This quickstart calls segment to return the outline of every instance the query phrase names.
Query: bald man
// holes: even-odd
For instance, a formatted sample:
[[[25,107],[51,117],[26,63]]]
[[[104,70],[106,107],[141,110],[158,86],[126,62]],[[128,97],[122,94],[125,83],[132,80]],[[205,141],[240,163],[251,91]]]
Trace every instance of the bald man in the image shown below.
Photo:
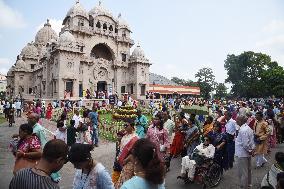
[[[235,142],[235,155],[237,158],[237,166],[239,178],[240,187],[243,188],[248,189],[246,188],[251,188],[251,157],[253,153],[255,147],[253,130],[246,124],[247,120],[246,116],[241,115],[237,117],[237,123],[240,127],[238,135]]]
[[[33,133],[37,135],[40,140],[41,144],[41,145],[42,150],[47,142],[47,139],[44,128],[38,123],[39,119],[40,119],[40,115],[39,115],[35,113],[32,113],[28,115],[28,123],[33,126]]]

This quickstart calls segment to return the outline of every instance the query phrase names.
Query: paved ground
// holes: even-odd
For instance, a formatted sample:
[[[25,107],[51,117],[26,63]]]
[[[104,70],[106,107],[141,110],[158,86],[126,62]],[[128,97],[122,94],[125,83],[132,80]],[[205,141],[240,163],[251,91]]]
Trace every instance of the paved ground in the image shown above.
[[[0,188],[4,189],[8,188],[10,181],[12,177],[12,170],[14,163],[14,159],[13,155],[9,152],[8,148],[8,144],[11,138],[9,137],[13,134],[18,132],[19,125],[26,122],[26,119],[22,118],[17,118],[15,126],[11,127],[7,127],[7,123],[0,125]],[[115,152],[115,144],[102,141],[99,147],[92,151],[94,159],[100,162],[111,172],[113,160]],[[172,160],[171,168],[170,172],[166,175],[166,188],[173,189],[183,189],[187,188],[198,189],[202,187],[192,184],[186,185],[182,182],[177,180],[176,177],[179,175],[181,158],[177,158]],[[281,145],[273,150],[271,154],[267,156],[269,163],[264,168],[260,169],[253,169],[253,188],[259,188],[260,183],[263,177],[269,169],[276,151],[283,151],[284,145]],[[235,167],[233,169],[224,173],[222,180],[219,186],[215,187],[218,189],[233,189],[238,188],[238,179]],[[60,183],[61,188],[64,189],[72,188],[72,184],[74,173],[74,169],[71,163],[67,163],[63,168],[60,172],[61,172],[63,180]],[[43,120],[43,125],[49,129],[49,130],[54,131],[56,128],[54,123],[49,121]]]

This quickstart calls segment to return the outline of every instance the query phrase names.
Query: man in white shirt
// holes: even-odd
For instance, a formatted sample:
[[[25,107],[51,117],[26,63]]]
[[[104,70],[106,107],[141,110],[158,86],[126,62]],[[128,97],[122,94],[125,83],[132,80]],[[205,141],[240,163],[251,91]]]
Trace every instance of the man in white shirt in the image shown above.
[[[17,115],[17,117],[21,117],[21,102],[22,101],[18,100],[17,101],[15,104]]]
[[[225,118],[227,122],[225,125],[226,134],[227,138],[227,143],[226,152],[228,160],[228,167],[226,168],[233,168],[234,157],[235,151],[235,140],[234,140],[237,133],[236,134],[237,129],[238,125],[237,127],[236,121],[232,119],[232,113],[228,111],[226,111],[225,114]]]
[[[77,110],[75,110],[74,113],[72,120],[76,121],[75,122],[74,127],[77,129],[80,123],[81,118],[79,114],[79,111]]]
[[[248,117],[242,116],[238,116],[237,121],[237,123],[240,127],[240,129],[237,137],[235,143],[235,154],[237,158],[237,166],[240,186],[242,188],[248,189],[246,188],[251,188],[251,157],[253,153],[255,147],[253,130],[246,124],[247,118]]]

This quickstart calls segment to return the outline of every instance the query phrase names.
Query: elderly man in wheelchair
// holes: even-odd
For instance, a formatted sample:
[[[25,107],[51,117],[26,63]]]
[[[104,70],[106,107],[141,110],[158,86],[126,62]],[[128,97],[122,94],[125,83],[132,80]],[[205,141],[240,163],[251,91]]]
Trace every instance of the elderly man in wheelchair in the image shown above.
[[[211,144],[211,140],[207,135],[204,139],[204,142],[197,146],[194,150],[191,156],[192,157],[186,156],[182,158],[181,176],[178,176],[178,179],[182,179],[186,182],[192,182],[195,180],[197,180],[197,176],[196,170],[207,170],[203,172],[207,172],[209,170],[211,165],[213,164],[214,160],[213,160],[215,152],[215,147]],[[198,175],[203,177],[206,175]],[[202,179],[198,179],[199,180],[204,180]]]

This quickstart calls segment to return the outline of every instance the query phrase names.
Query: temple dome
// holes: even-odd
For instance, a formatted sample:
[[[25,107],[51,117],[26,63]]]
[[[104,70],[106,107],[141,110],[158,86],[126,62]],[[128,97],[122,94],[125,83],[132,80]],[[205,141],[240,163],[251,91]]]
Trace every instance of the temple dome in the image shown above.
[[[94,8],[89,11],[89,15],[93,16],[94,17],[103,15],[101,16],[107,16],[111,18],[113,18],[113,16],[111,12],[103,7],[101,4],[101,2],[99,2],[99,4],[94,7]]]
[[[21,56],[18,57],[20,58],[16,61],[15,68],[16,69],[25,69],[23,70],[27,69],[27,66],[24,60],[23,61]]]
[[[59,37],[58,44],[62,46],[68,46],[74,44],[76,41],[75,37],[68,31],[70,30],[65,30]]]
[[[131,56],[135,58],[145,58],[145,54],[143,50],[139,44],[137,46],[132,53],[132,55]]]
[[[41,45],[46,45],[48,41],[49,42],[52,38],[53,39],[57,40],[58,37],[56,33],[51,27],[50,22],[49,24],[49,20],[46,21],[48,22],[44,24],[44,27],[39,30],[36,35],[35,39],[35,43]]]
[[[20,54],[22,56],[26,58],[33,57],[37,57],[38,55],[38,51],[36,47],[35,47],[33,43],[28,43],[22,50]]]
[[[80,16],[84,17],[88,19],[88,14],[86,10],[84,8],[80,3],[78,0],[75,5],[68,11],[66,17],[71,17]]]
[[[125,28],[129,30],[130,32],[130,28],[126,20],[122,18],[121,14],[119,14],[118,17],[118,24],[119,28]]]

